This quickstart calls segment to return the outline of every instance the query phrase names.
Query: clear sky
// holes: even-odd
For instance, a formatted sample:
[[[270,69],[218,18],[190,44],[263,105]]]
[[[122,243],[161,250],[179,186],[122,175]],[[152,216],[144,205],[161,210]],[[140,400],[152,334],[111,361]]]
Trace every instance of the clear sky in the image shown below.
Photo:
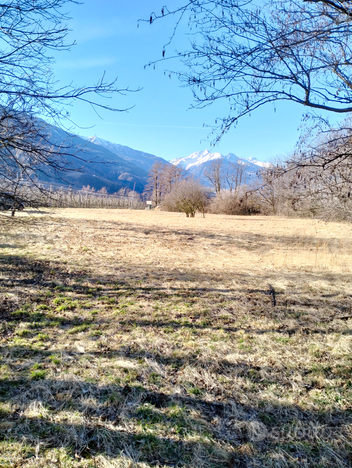
[[[135,106],[127,112],[113,112],[101,111],[99,117],[90,106],[76,103],[70,108],[71,117],[77,126],[70,129],[83,136],[95,135],[101,138],[160,156],[168,160],[179,157],[184,157],[196,151],[208,149],[226,154],[231,152],[240,157],[255,157],[263,161],[272,161],[292,151],[299,135],[298,129],[304,109],[298,105],[287,103],[278,103],[274,112],[274,106],[263,107],[249,117],[243,117],[236,129],[232,129],[215,148],[210,148],[209,128],[204,128],[203,124],[212,125],[217,117],[225,116],[227,112],[226,106],[222,104],[201,110],[191,110],[192,94],[188,88],[181,87],[176,77],[170,78],[164,74],[164,69],[176,69],[180,67],[179,63],[160,63],[154,68],[143,69],[147,62],[161,58],[163,46],[172,32],[173,19],[164,19],[151,25],[142,22],[137,29],[137,19],[148,18],[152,10],[159,13],[166,0],[130,0],[126,1],[106,0],[87,0],[81,5],[68,5],[66,9],[72,18],[69,24],[71,31],[69,38],[77,43],[71,50],[58,54],[54,72],[61,85],[72,82],[78,85],[88,85],[97,82],[105,71],[107,81],[118,77],[118,87],[134,89],[143,88],[138,92],[122,96],[116,95],[106,103],[120,109]],[[170,55],[177,48],[187,46],[188,38],[182,34],[167,50]],[[167,5],[175,5],[175,0],[170,0]]]

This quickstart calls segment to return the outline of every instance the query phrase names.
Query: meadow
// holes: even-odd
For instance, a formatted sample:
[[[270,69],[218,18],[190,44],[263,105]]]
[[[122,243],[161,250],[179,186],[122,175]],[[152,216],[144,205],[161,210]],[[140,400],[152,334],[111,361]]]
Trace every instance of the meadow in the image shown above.
[[[0,467],[45,467],[76,468],[217,467],[352,467],[352,225],[282,217],[209,215],[186,218],[184,214],[153,211],[78,209],[59,209],[15,215],[15,219],[1,215],[0,225]]]

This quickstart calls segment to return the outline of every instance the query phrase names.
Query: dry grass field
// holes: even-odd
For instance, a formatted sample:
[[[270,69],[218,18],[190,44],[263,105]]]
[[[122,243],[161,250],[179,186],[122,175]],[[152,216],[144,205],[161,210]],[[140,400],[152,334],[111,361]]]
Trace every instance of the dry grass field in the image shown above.
[[[14,219],[0,216],[0,368],[0,467],[114,468],[141,467],[352,467],[352,225],[273,217],[235,217],[212,215],[187,219],[184,214],[142,211],[65,209],[44,213],[22,214]]]

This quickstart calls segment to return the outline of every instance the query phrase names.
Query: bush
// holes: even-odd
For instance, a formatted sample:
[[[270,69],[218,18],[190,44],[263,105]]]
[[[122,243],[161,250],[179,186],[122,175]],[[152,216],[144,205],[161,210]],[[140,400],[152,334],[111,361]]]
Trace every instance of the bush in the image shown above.
[[[263,208],[260,203],[257,195],[253,193],[247,195],[245,192],[241,193],[220,192],[220,194],[214,199],[212,201],[209,208],[209,211],[216,214],[239,215],[244,215],[265,214]]]
[[[196,212],[199,211],[204,214],[210,199],[210,193],[209,189],[205,187],[198,182],[192,179],[190,180],[183,180],[175,185],[171,192],[165,196],[161,206],[165,211],[185,212],[187,217],[194,217]]]

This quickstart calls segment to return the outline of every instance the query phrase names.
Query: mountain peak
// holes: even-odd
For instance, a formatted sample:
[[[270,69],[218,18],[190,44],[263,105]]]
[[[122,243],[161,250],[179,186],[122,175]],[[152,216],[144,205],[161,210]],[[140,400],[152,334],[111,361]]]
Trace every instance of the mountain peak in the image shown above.
[[[271,163],[262,162],[254,158],[240,158],[233,153],[229,153],[225,156],[218,152],[211,152],[208,150],[201,151],[195,152],[186,157],[175,159],[169,162],[175,165],[187,170],[194,176],[200,179],[202,183],[209,184],[209,180],[204,175],[204,170],[210,167],[213,161],[218,160],[222,160],[224,165],[237,164],[245,167],[246,177],[246,183],[258,177],[257,173],[260,168],[271,167]]]
[[[170,164],[169,162],[162,158],[149,153],[133,149],[132,148],[105,140],[96,136],[94,136],[87,138],[90,142],[96,145],[101,146],[107,149],[111,152],[141,168],[147,171],[149,171],[153,164],[157,161],[163,164]]]
[[[191,170],[192,167],[195,167],[213,160],[223,158],[222,154],[217,152],[213,153],[209,152],[209,150],[205,150],[203,151],[194,152],[190,155],[186,157],[174,159],[175,160],[169,161],[173,164],[187,170]]]

